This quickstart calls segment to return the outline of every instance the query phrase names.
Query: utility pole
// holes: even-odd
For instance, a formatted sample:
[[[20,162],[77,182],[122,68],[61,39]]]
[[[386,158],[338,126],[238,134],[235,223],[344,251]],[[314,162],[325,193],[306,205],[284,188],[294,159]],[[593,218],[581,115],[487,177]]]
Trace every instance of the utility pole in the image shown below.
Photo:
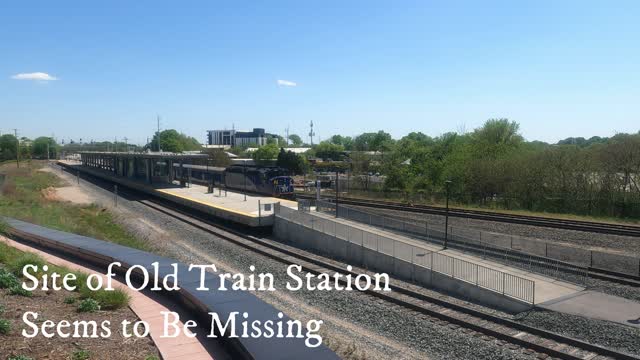
[[[17,168],[19,168],[20,163],[19,165],[20,150],[18,134],[17,129],[14,129],[14,134],[16,138],[16,158]]]
[[[114,152],[118,152],[117,141],[117,137],[115,137],[114,140]]]
[[[160,117],[161,116],[157,115],[157,136],[158,148],[158,152],[159,152],[163,151],[161,150],[160,133]]]
[[[125,152],[127,153],[129,152],[128,147],[128,138],[126,137],[124,137],[125,145]]]
[[[313,138],[315,135],[314,131],[313,130],[313,121],[311,121],[310,124],[310,131],[308,135],[309,135],[310,139],[310,144],[312,148],[313,146]]]
[[[47,147],[46,145],[47,149],[47,159],[49,162],[50,158],[49,147],[49,142],[47,142]]]
[[[289,126],[287,126],[287,129],[286,127],[285,131],[286,139],[285,137],[286,142],[286,146],[288,149],[289,145]]]
[[[448,233],[448,227],[449,207],[450,183],[451,185],[452,181],[451,180],[447,180],[445,181],[446,191],[446,202],[445,223],[445,236],[443,249],[445,250],[447,249]]]

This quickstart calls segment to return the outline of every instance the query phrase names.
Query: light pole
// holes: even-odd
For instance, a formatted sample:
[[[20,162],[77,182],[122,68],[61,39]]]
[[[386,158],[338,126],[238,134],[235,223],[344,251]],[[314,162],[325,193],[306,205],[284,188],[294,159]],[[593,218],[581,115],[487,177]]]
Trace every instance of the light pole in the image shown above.
[[[335,213],[335,217],[338,218],[339,204],[339,171],[337,167],[336,168],[336,172],[335,191],[335,208],[336,212]]]
[[[448,226],[449,206],[450,184],[453,182],[451,180],[447,180],[445,181],[446,193],[446,200],[445,221],[445,231],[444,248],[442,249],[446,250],[447,248],[448,232]]]
[[[18,136],[17,129],[14,129],[14,132],[16,140],[16,160],[17,168],[19,168],[20,164],[20,144]]]
[[[243,161],[244,167],[243,165],[244,189],[244,201],[246,201],[247,186],[246,181],[246,160]]]

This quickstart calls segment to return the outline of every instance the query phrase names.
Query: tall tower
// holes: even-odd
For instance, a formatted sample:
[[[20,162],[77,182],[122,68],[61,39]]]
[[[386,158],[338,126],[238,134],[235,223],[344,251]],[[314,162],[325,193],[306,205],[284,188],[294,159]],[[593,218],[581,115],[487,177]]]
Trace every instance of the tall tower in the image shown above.
[[[286,147],[289,147],[289,126],[287,126],[287,128],[285,130],[285,137]]]
[[[315,135],[314,131],[313,130],[313,121],[311,121],[310,124],[310,131],[308,135],[309,135],[310,139],[310,145],[313,146],[313,138]]]

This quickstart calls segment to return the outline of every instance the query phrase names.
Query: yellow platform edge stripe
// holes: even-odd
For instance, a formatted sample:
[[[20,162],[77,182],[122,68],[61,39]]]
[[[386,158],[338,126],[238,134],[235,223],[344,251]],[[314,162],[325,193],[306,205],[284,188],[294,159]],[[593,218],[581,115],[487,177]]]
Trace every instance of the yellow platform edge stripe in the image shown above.
[[[259,216],[256,214],[246,213],[238,210],[232,209],[217,205],[215,205],[185,196],[173,193],[169,191],[161,189],[155,189],[155,190],[169,195],[178,197],[210,207],[215,208],[249,217],[253,217],[257,218]]]

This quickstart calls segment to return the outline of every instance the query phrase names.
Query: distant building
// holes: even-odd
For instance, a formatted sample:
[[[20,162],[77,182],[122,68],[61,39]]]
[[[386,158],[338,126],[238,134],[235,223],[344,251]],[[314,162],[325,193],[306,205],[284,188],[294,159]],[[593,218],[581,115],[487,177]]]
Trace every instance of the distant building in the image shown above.
[[[267,135],[264,128],[254,128],[253,131],[223,130],[208,130],[208,145],[218,145],[234,147],[237,146],[239,147],[252,145],[257,146],[262,146],[267,144]]]

